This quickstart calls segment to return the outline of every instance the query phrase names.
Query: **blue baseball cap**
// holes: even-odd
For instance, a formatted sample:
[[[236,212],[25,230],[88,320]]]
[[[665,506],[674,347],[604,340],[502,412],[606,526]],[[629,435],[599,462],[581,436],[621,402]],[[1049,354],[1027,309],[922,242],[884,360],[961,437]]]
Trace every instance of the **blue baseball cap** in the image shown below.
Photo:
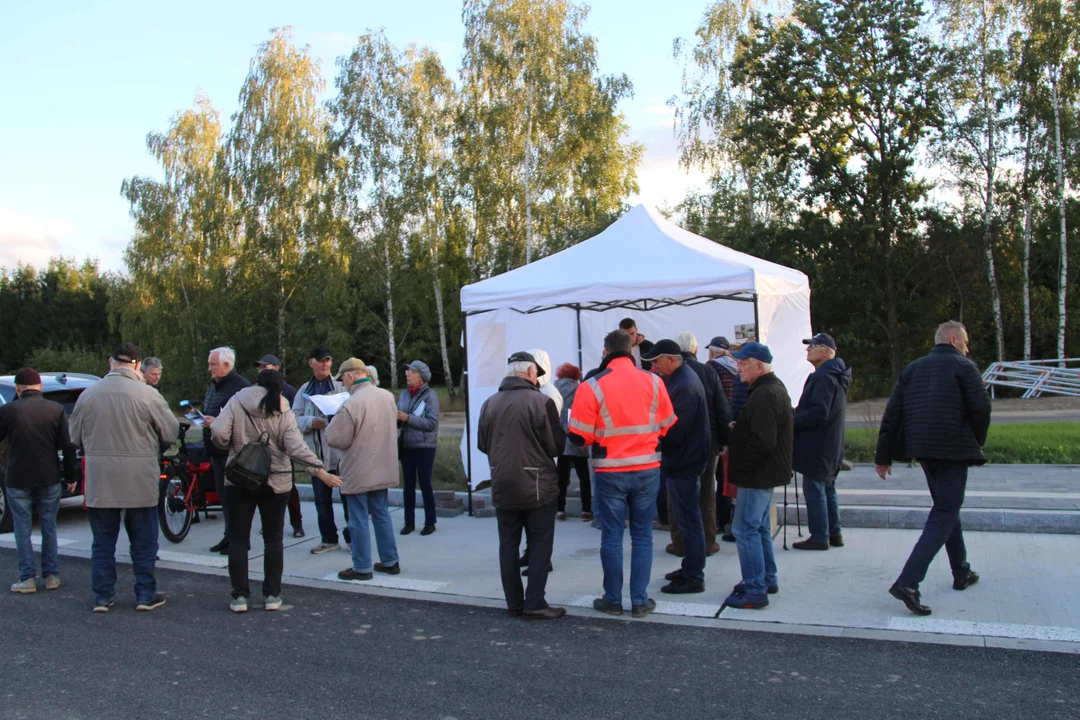
[[[773,362],[773,356],[768,346],[758,342],[754,341],[743,344],[739,351],[732,352],[732,357],[739,360],[755,359],[767,364]]]
[[[837,347],[834,339],[830,335],[823,333],[817,333],[814,337],[802,340],[803,344],[807,345],[822,346],[837,350]]]

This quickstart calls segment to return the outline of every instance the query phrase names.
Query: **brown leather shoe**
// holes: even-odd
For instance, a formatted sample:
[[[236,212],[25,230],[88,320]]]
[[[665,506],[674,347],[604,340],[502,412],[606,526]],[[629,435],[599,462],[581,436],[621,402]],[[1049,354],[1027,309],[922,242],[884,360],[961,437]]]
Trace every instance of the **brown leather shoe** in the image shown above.
[[[525,620],[550,620],[562,618],[567,614],[565,608],[552,606],[549,606],[541,610],[535,611],[523,611],[521,616]]]
[[[718,543],[713,543],[706,551],[706,556],[709,557],[720,551],[720,547]]]
[[[679,557],[685,557],[685,551],[677,552],[675,547],[673,543],[669,543],[665,549],[667,553]]]
[[[590,512],[584,512],[580,514],[581,520],[586,522],[594,520],[594,514]]]

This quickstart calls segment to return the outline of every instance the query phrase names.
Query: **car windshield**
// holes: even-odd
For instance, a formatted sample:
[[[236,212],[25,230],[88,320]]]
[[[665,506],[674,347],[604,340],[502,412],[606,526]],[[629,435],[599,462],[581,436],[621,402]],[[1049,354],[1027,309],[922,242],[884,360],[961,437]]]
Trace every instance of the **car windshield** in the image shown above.
[[[64,390],[54,391],[43,393],[43,397],[47,399],[61,404],[64,408],[66,415],[70,415],[78,398],[83,389],[66,389]]]
[[[3,399],[4,403],[7,403],[13,401],[16,395],[15,388],[12,386],[0,385],[0,395]]]

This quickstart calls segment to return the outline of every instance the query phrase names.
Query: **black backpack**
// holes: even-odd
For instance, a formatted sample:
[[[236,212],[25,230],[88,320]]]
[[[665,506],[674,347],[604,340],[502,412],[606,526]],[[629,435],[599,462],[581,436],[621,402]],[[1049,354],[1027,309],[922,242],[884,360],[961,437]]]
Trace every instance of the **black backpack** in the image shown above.
[[[255,439],[248,441],[234,457],[228,461],[225,470],[225,476],[228,481],[245,491],[252,492],[258,491],[268,482],[271,471],[271,456],[268,433],[264,431]],[[240,406],[251,423],[253,429],[259,432],[246,408]]]

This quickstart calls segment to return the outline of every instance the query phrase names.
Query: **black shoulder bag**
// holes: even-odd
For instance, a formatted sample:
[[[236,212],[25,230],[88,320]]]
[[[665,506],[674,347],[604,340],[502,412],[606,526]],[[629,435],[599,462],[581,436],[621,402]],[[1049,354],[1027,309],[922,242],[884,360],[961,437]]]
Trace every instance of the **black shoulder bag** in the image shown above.
[[[225,470],[225,476],[228,481],[245,491],[254,492],[259,490],[268,482],[271,471],[271,452],[269,446],[269,434],[264,431],[255,439],[248,441],[234,457],[228,461]],[[258,432],[251,416],[246,409],[241,406],[248,418],[254,430]]]

